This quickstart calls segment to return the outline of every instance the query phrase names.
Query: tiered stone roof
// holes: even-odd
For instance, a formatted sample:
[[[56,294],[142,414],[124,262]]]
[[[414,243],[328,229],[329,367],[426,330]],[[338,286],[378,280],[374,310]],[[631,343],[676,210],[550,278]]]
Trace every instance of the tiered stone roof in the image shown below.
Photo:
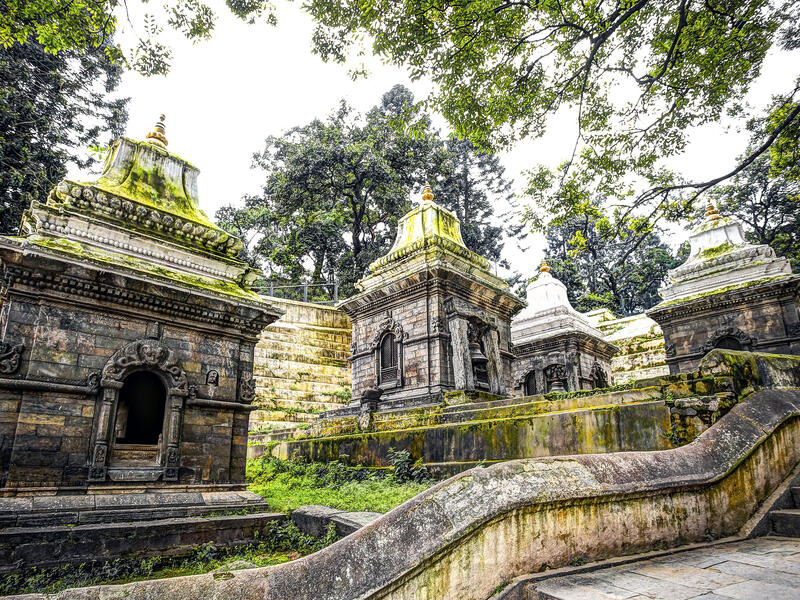
[[[235,297],[240,301],[262,304],[260,298],[247,287],[260,273],[236,258],[243,247],[241,241],[215,225],[200,208],[197,184],[198,168],[168,150],[163,115],[145,142],[122,137],[114,145],[97,181],[85,182],[63,179],[50,193],[45,203],[33,202],[22,218],[21,237],[6,240],[32,249],[97,265],[104,269],[143,276],[216,296]]]

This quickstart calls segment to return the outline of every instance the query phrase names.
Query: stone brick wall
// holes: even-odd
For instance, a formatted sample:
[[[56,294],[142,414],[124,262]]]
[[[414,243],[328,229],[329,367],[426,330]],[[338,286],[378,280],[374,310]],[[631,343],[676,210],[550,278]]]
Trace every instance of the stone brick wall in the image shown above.
[[[428,337],[433,333],[433,325],[444,313],[441,296],[437,294],[427,299],[423,292],[414,295],[396,296],[377,309],[360,316],[353,330],[354,349],[352,365],[354,383],[352,393],[354,399],[359,398],[365,390],[379,384],[376,374],[376,345],[381,335],[389,331],[402,332],[402,357],[399,365],[402,376],[402,389],[389,389],[383,394],[398,399],[428,394],[428,378],[437,382],[444,369],[441,344]]]
[[[321,411],[338,408],[349,402],[351,380],[349,358],[352,337],[350,321],[344,313],[329,306],[269,297],[268,302],[286,311],[283,317],[265,329],[255,349],[256,410],[250,414],[250,431],[295,426],[314,420]]]
[[[90,373],[98,372],[115,352],[129,342],[146,337],[149,321],[138,315],[113,314],[99,309],[91,310],[64,304],[42,304],[38,300],[13,297],[4,304],[5,343],[25,345],[17,375],[18,379],[77,385],[85,384]],[[98,395],[75,392],[26,390],[22,392],[2,391],[1,421],[4,481],[7,486],[43,486],[86,485],[87,462]],[[187,471],[182,478],[205,482],[228,481],[232,472],[243,472],[246,443],[246,416],[243,424],[234,412],[204,407],[186,407],[181,438],[181,464]],[[208,395],[220,399],[235,400],[237,392],[237,382],[242,373],[252,368],[251,350],[237,338],[218,335],[212,337],[202,331],[165,323],[160,342],[170,347],[190,381]],[[212,390],[206,384],[206,376],[212,369],[219,373],[219,385]]]

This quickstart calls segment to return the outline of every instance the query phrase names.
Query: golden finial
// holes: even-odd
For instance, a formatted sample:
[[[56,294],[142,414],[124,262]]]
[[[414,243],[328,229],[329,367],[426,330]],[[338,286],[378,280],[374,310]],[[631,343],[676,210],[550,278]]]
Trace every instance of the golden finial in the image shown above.
[[[161,114],[156,124],[151,132],[146,135],[146,142],[166,150],[168,143],[165,133],[165,124],[164,126],[165,115]]]
[[[434,196],[430,187],[429,183],[426,182],[424,192],[423,190],[422,199],[425,202],[432,202],[434,198]]]
[[[705,218],[707,222],[712,222],[720,219],[721,217],[718,209],[714,206],[713,202],[709,201],[706,208],[705,213]]]
[[[548,273],[550,272],[550,268],[547,264],[545,259],[543,258],[541,263],[540,270],[539,268],[540,273]]]

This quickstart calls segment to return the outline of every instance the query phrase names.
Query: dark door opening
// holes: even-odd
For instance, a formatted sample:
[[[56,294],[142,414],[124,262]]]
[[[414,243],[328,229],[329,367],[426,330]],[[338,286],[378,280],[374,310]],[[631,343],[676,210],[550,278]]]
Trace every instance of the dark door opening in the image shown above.
[[[525,393],[529,396],[537,394],[536,387],[536,381],[535,372],[532,372],[527,375],[525,382]]]
[[[126,378],[119,394],[116,423],[116,442],[124,444],[138,444],[153,445],[157,444],[163,429],[164,414],[166,401],[166,390],[159,377],[149,371],[140,371],[132,374]]]
[[[732,336],[724,336],[718,340],[715,344],[715,348],[723,349],[738,350],[742,350],[742,345],[740,341],[736,338]]]

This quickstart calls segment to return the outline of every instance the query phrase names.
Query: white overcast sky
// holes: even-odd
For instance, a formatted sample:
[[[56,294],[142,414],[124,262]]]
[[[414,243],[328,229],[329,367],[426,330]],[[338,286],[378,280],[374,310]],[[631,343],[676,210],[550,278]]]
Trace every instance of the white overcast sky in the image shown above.
[[[221,0],[213,0],[219,19],[211,40],[193,45],[179,34],[169,31],[165,36],[173,51],[172,69],[167,76],[146,78],[130,72],[124,74],[118,94],[131,97],[127,135],[142,140],[160,113],[165,113],[169,149],[197,165],[202,170],[199,182],[201,206],[211,217],[221,205],[241,202],[242,195],[259,191],[263,173],[250,169],[251,155],[262,148],[264,138],[327,115],[342,97],[361,112],[376,104],[383,93],[399,82],[407,86],[421,99],[427,93],[426,82],[411,82],[405,72],[374,59],[368,61],[372,76],[352,82],[345,66],[326,63],[311,52],[312,23],[299,4],[278,0],[278,27],[263,24],[247,25],[231,15]],[[696,131],[689,150],[672,164],[687,177],[706,179],[729,171],[746,142],[746,136],[718,125]],[[555,165],[564,160],[574,140],[575,122],[566,115],[551,122],[545,137],[521,143],[501,156],[508,176],[514,179],[518,192],[524,182],[522,171],[540,163]],[[771,94],[783,91],[800,70],[797,53],[772,55],[748,99],[755,106],[765,106]],[[504,253],[514,269],[531,276],[542,254],[543,238],[538,236],[529,240],[525,252],[507,243]],[[128,2],[133,11],[155,6]],[[683,233],[679,232],[668,241],[676,245]],[[446,132],[444,120],[435,117],[435,123]],[[132,13],[132,24],[141,23],[140,15]],[[132,26],[122,23],[129,35]]]

